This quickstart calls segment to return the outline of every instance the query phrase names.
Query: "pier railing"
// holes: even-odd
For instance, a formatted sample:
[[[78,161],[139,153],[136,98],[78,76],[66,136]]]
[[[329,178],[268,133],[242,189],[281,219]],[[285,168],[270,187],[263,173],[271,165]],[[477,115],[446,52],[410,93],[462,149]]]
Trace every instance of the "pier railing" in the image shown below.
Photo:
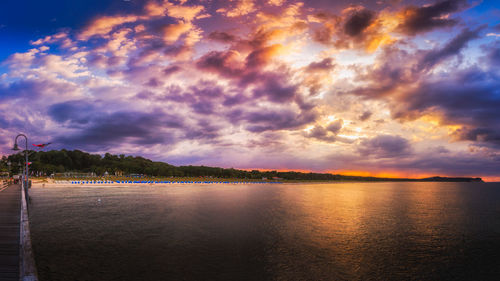
[[[30,232],[29,224],[28,207],[29,199],[28,192],[28,188],[29,187],[25,186],[26,181],[23,182],[21,189],[21,202],[20,229],[20,280],[25,281],[38,281],[38,277],[32,248]]]

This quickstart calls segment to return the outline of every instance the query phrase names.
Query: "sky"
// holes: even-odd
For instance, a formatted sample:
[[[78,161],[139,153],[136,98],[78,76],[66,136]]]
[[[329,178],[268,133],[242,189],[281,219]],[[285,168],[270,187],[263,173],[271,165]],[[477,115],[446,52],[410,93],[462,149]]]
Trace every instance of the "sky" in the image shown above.
[[[0,12],[0,155],[10,154],[13,140],[18,133],[27,133],[30,143],[52,142],[49,148],[142,156],[176,165],[205,165],[245,169],[288,170],[398,177],[455,176],[475,176],[492,181],[500,181],[500,4],[493,1],[413,1],[383,0],[379,1],[209,0],[169,0],[147,1],[129,0],[19,1],[5,0]]]

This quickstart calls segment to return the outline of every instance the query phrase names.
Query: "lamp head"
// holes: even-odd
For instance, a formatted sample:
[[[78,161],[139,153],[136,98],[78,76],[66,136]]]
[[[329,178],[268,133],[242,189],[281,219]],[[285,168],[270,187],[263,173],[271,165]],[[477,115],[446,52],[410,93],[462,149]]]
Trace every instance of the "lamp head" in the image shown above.
[[[18,146],[17,141],[14,145],[15,146],[11,149],[15,151],[16,151],[20,150]]]

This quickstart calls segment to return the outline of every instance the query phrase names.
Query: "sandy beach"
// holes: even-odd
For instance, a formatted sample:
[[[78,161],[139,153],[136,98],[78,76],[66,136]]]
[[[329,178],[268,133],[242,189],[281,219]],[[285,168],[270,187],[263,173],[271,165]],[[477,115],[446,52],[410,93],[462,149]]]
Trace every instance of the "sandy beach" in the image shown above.
[[[135,186],[139,185],[158,186],[167,186],[184,185],[188,184],[193,185],[193,184],[200,185],[226,185],[249,184],[261,184],[280,183],[278,182],[252,181],[222,180],[151,180],[63,180],[46,179],[42,180],[32,180],[32,187],[37,188],[44,188],[69,186],[96,186],[94,187],[103,186]]]

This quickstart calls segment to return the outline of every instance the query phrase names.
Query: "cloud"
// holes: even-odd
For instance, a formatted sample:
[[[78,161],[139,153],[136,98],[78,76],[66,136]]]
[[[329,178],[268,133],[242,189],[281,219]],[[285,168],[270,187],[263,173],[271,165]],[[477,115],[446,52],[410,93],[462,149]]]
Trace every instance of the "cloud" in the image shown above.
[[[150,113],[129,111],[121,111],[108,114],[100,113],[90,119],[86,124],[70,134],[63,134],[54,137],[54,141],[71,147],[83,147],[89,149],[94,149],[98,147],[111,147],[115,145],[119,146],[123,143],[128,143],[145,145],[162,144],[166,145],[175,143],[177,141],[173,134],[165,129],[172,128],[182,128],[183,122],[177,117],[157,110]],[[64,117],[73,122],[78,122],[80,118],[78,114],[74,115],[68,115]]]
[[[413,157],[403,158],[398,158],[398,162],[384,161],[378,162],[378,169],[391,169],[409,173],[411,175],[422,173],[428,175],[441,175],[445,174],[451,176],[465,177],[467,176],[474,177],[481,174],[484,177],[498,176],[498,165],[500,162],[498,158],[492,157],[485,157],[482,155],[475,155],[467,154],[462,152],[458,153],[447,153],[444,155],[441,153],[435,153],[434,151],[431,153],[422,153]]]
[[[356,69],[359,73],[358,80],[363,82],[361,86],[349,91],[353,94],[370,98],[380,98],[398,95],[402,92],[407,91],[409,85],[417,83],[420,80],[425,80],[426,75],[431,75],[432,70],[447,59],[456,57],[467,45],[471,41],[478,38],[483,26],[472,30],[466,28],[440,48],[436,48],[424,50],[417,50],[412,53],[408,52],[403,46],[397,44],[385,47],[377,58],[377,63],[370,65],[365,68],[361,67]]]
[[[167,44],[170,44],[178,40],[181,36],[189,31],[193,28],[193,24],[180,21],[180,22],[174,24],[170,24],[164,27],[163,32],[163,38]]]
[[[374,12],[364,9],[355,11],[349,17],[344,24],[344,31],[347,35],[352,36],[357,36],[361,34],[373,21],[375,17]]]
[[[283,5],[286,1],[287,0],[269,0],[266,2],[270,5],[275,6],[279,6]]]
[[[68,48],[73,45],[72,41],[69,37],[67,32],[60,32],[53,35],[48,35],[43,38],[34,41],[30,41],[30,44],[37,46],[39,46],[45,44],[51,44],[60,43],[63,48]]]
[[[462,128],[455,130],[452,135],[459,140],[466,140],[485,143],[490,143],[500,148],[500,132],[498,132],[497,128],[486,128],[482,127],[476,128],[472,128],[462,127]]]
[[[306,134],[307,137],[312,138],[313,138],[327,142],[335,142],[336,140],[336,136],[333,134],[329,134],[328,129],[327,131],[324,127],[317,125],[311,129],[309,133]]]
[[[369,111],[366,111],[364,112],[358,117],[360,121],[365,121],[369,119],[372,115],[373,113]]]
[[[318,62],[312,62],[306,67],[306,71],[311,72],[317,72],[328,71],[326,72],[333,70],[335,66],[334,61],[332,58],[326,58]]]
[[[463,48],[467,46],[467,43],[475,39],[479,38],[479,33],[483,28],[482,27],[472,30],[467,29],[462,30],[460,34],[447,43],[443,48],[431,51],[426,53],[422,59],[420,64],[420,68],[428,69],[438,63],[447,58],[455,55],[460,52]]]
[[[47,93],[73,93],[76,89],[75,85],[69,83],[52,81],[53,80],[43,80],[27,79],[25,80],[20,80],[10,83],[6,85],[0,85],[0,100],[35,100],[43,97],[47,95]]]
[[[339,133],[343,126],[343,121],[344,120],[340,119],[332,122],[325,127],[324,127],[320,125],[315,125],[311,130],[304,134],[306,137],[310,138],[314,138],[322,141],[331,143],[339,140],[342,141],[347,141],[343,138],[336,135]]]
[[[334,121],[329,124],[326,129],[330,132],[336,134],[342,129],[343,125],[343,120],[341,119]]]
[[[231,42],[235,41],[236,37],[226,32],[212,31],[208,36],[209,39],[222,42]]]
[[[70,101],[51,105],[48,109],[48,115],[55,121],[60,123],[64,123],[67,121],[74,124],[87,124],[91,120],[94,113],[96,109],[92,104],[82,100],[78,100],[74,101]]]
[[[238,17],[246,15],[256,11],[256,7],[254,1],[252,0],[236,0],[236,5],[233,6],[228,8],[220,8],[215,12],[223,14],[228,17]]]
[[[280,44],[275,44],[273,45],[264,47],[256,49],[247,56],[246,61],[246,66],[250,68],[255,67],[262,67],[268,63],[272,58],[278,54],[283,50],[283,46]]]
[[[241,67],[240,59],[240,55],[235,51],[222,52],[218,51],[211,51],[206,54],[200,58],[196,64],[199,68],[203,70],[212,71],[226,77],[236,77],[244,71]]]
[[[313,122],[316,120],[317,116],[315,112],[299,112],[289,109],[269,109],[265,110],[244,112],[238,111],[233,111],[229,114],[230,120],[244,121],[247,123],[246,128],[248,131],[256,133],[260,132],[269,131],[286,130],[302,128],[305,125]]]
[[[43,65],[44,71],[46,71],[69,78],[72,78],[90,75],[90,72],[88,72],[86,67],[76,58],[67,58],[69,57],[64,58],[60,56],[54,55],[46,55],[40,59],[39,63]]]
[[[264,97],[273,102],[277,103],[290,102],[298,95],[297,90],[297,86],[286,84],[282,76],[268,73],[270,74],[260,76],[260,79],[265,79],[262,84],[253,91],[253,96],[256,98]]]
[[[183,69],[179,66],[175,65],[167,67],[163,70],[163,74],[167,76],[172,75],[177,72],[181,71]]]
[[[482,58],[481,62],[488,66],[492,69],[500,69],[500,43],[497,42],[491,45],[486,45],[482,47],[482,48],[486,55]]]
[[[378,158],[390,158],[403,157],[409,155],[412,151],[411,145],[408,140],[404,138],[399,136],[387,135],[380,135],[370,139],[363,139],[359,145],[358,152],[363,156],[368,156]]]
[[[404,33],[411,35],[429,31],[438,28],[455,26],[458,22],[458,20],[450,18],[449,14],[465,8],[466,4],[466,0],[447,0],[443,1],[439,1],[431,5],[419,7],[411,6],[406,8],[400,15],[405,18],[399,26],[399,30]]]
[[[105,36],[112,31],[116,27],[128,23],[134,22],[138,20],[138,17],[129,15],[130,16],[106,16],[100,17],[96,19],[83,30],[78,36],[78,40],[82,41],[87,40],[95,36]]]
[[[498,109],[500,105],[500,99],[497,92],[500,85],[498,78],[495,74],[487,72],[477,68],[472,68],[460,71],[445,79],[436,81],[423,83],[413,90],[400,97],[399,102],[393,113],[393,117],[402,119],[429,114],[439,114],[441,123],[462,126],[451,135],[457,140],[468,140],[500,147],[498,136],[500,129],[497,121],[500,117]]]
[[[204,9],[204,7],[199,5],[188,6],[184,6],[182,1],[179,5],[170,2],[167,0],[165,0],[161,3],[153,1],[148,2],[146,6],[145,5],[145,10],[147,15],[153,17],[158,17],[162,16],[167,15],[174,18],[181,19],[187,21],[191,21],[195,19]]]
[[[11,55],[2,65],[6,70],[0,77],[0,138],[4,139],[14,131],[22,131],[42,139],[58,141],[57,148],[77,148],[95,152],[143,153],[143,146],[148,146],[148,156],[158,160],[194,161],[240,167],[295,168],[328,171],[341,168],[357,168],[372,171],[380,169],[444,173],[464,172],[466,166],[455,162],[470,161],[471,170],[480,173],[482,164],[487,175],[495,174],[487,165],[498,164],[500,106],[498,98],[500,67],[500,47],[488,33],[497,33],[498,26],[482,27],[482,17],[466,18],[468,4],[464,1],[439,1],[424,5],[406,6],[408,1],[389,6],[384,4],[346,5],[342,2],[314,1],[158,1],[147,1],[131,14],[105,15],[92,19],[87,26],[34,38],[32,49]]]
[[[308,17],[309,22],[320,23],[321,27],[314,30],[312,38],[317,42],[330,47],[336,50],[347,49],[356,49],[363,50],[369,53],[376,51],[379,47],[392,44],[396,41],[393,37],[394,27],[393,23],[395,16],[385,11],[378,13],[358,5],[352,5],[342,10],[340,15],[336,15],[325,12],[315,14]]]

